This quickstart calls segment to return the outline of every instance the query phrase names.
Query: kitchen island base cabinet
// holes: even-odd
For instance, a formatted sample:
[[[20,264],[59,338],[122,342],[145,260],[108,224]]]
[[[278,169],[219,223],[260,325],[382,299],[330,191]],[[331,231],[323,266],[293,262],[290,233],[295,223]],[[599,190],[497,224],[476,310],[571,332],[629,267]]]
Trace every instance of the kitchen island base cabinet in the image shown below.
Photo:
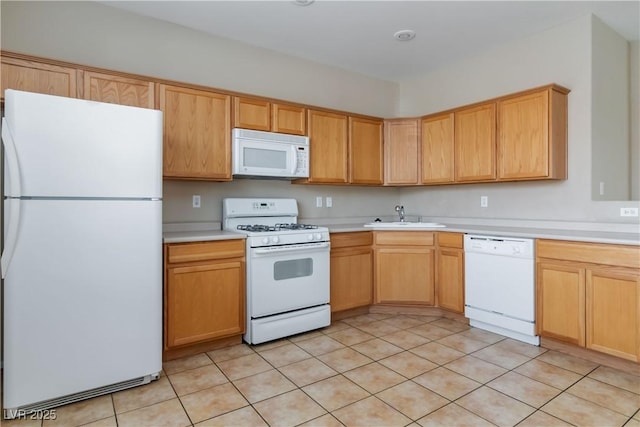
[[[633,246],[538,240],[536,249],[537,255],[537,327],[540,335],[591,349],[636,362],[640,362],[640,247]]]
[[[383,231],[374,233],[375,299],[376,304],[418,304],[431,306],[435,304],[435,262],[434,233],[418,231]]]
[[[371,232],[355,232],[351,233],[335,233],[331,235],[330,276],[330,303],[332,313],[356,308],[369,306],[372,302],[373,286],[373,252],[371,248],[372,240]]]
[[[202,243],[168,244],[165,249],[165,351],[214,341],[218,339],[243,335],[245,328],[245,247],[243,239]]]

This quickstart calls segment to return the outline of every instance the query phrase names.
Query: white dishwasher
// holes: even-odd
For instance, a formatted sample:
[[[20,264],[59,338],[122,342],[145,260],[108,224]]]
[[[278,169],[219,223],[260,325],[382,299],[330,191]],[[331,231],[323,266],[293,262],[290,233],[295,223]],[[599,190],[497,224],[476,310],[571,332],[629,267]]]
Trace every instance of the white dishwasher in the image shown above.
[[[535,285],[534,262],[534,243],[532,239],[501,237],[478,235],[464,235],[465,263],[465,316],[470,319],[470,325],[539,346],[539,338],[536,334],[535,319]]]

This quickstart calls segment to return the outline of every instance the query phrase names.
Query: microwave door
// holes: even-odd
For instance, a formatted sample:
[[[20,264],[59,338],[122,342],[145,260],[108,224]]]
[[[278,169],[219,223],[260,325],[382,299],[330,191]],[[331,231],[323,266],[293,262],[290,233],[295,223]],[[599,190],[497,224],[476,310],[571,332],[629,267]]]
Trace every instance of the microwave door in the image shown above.
[[[236,141],[235,150],[236,158],[234,174],[239,175],[280,177],[292,176],[291,170],[295,170],[295,163],[291,162],[292,155],[290,150],[295,147],[289,144],[285,144],[270,142],[257,142],[244,140]]]

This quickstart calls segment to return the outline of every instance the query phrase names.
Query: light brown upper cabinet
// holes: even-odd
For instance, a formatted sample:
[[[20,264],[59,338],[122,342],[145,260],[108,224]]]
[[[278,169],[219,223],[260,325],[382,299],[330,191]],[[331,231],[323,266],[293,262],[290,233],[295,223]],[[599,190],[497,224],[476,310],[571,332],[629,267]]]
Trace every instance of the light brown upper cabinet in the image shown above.
[[[496,179],[496,103],[492,102],[454,111],[455,128],[454,132],[455,146],[455,176],[457,182],[466,182],[489,181]]]
[[[452,183],[455,179],[454,162],[454,113],[443,114],[425,117],[421,121],[422,128],[421,137],[421,151],[422,155],[421,168],[422,184]]]
[[[1,89],[0,98],[4,100],[4,93],[6,89],[11,89],[76,98],[76,89],[77,71],[73,68],[54,65],[33,61],[3,56],[1,63]]]
[[[349,182],[355,184],[370,184],[381,185],[383,182],[383,143],[382,134],[383,124],[382,120],[377,120],[353,117],[349,117]]]
[[[223,94],[168,85],[160,85],[160,108],[163,112],[164,131],[163,158],[163,173],[166,178],[208,180],[226,181],[231,179],[231,97]]]
[[[82,72],[84,81],[83,94],[83,98],[95,101],[146,108],[155,108],[155,101],[154,84],[153,82],[89,71]]]
[[[308,110],[308,123],[310,142],[310,175],[307,182],[314,183],[348,183],[348,119],[346,115],[314,110]]]
[[[233,97],[234,113],[234,123],[233,127],[247,129],[301,135],[306,135],[306,108],[289,104],[277,103],[273,103],[269,101],[255,98],[241,97]]]
[[[498,100],[498,180],[567,179],[567,90],[558,86],[550,86],[544,88],[504,99]]]
[[[419,119],[394,119],[384,121],[384,145],[385,149],[384,156],[385,171],[384,176],[386,185],[416,185],[419,181]]]

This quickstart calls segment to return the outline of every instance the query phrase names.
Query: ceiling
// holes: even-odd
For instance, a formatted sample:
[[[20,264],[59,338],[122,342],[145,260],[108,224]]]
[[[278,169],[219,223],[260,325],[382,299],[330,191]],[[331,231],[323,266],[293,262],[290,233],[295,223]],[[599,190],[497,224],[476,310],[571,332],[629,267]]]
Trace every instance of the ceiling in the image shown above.
[[[580,17],[592,13],[628,40],[639,40],[640,1],[366,1],[340,1],[318,0],[307,6],[301,6],[292,1],[264,1],[104,1],[103,4],[203,31],[211,34],[390,81],[397,81],[421,75],[466,56],[523,38]],[[415,30],[416,38],[410,41],[398,41],[392,36],[395,32],[408,29]]]

